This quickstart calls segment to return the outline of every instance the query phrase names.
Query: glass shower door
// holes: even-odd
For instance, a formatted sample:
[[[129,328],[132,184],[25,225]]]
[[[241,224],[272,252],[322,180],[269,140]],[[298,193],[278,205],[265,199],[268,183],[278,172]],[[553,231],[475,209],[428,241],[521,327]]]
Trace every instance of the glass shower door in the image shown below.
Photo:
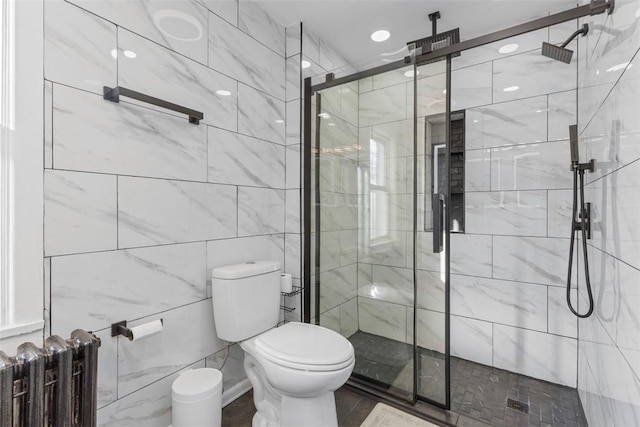
[[[448,268],[445,248],[447,231],[442,231],[437,253],[433,253],[434,220],[439,214],[443,224],[446,213],[447,176],[444,160],[432,168],[433,152],[443,153],[444,137],[440,135],[446,109],[444,62],[417,67],[413,65],[317,90],[312,99],[312,201],[311,258],[313,265],[311,275],[312,321],[339,332],[353,344],[357,358],[351,380],[367,388],[373,388],[408,401],[423,398],[444,406],[447,396],[445,381],[438,374],[446,365],[446,353],[444,322],[444,272]],[[433,181],[443,185],[434,189]],[[440,174],[434,181],[434,171]]]
[[[447,113],[447,62],[444,58],[440,61],[417,66],[415,86],[415,120],[421,130],[418,134],[416,163],[418,172],[416,193],[418,208],[417,212],[422,215],[417,221],[415,237],[416,317],[415,321],[416,365],[416,392],[418,397],[443,406],[448,406],[449,392],[448,297],[449,262],[448,255],[449,235],[450,185],[450,122]]]
[[[413,247],[413,176],[414,138],[413,129],[414,111],[407,92],[413,87],[412,71],[413,65],[402,69],[369,77],[318,91],[313,100],[315,104],[314,188],[315,192],[314,226],[315,294],[316,321],[341,333],[351,341],[356,353],[356,363],[352,379],[406,400],[413,400],[415,391],[413,330],[414,310]]]

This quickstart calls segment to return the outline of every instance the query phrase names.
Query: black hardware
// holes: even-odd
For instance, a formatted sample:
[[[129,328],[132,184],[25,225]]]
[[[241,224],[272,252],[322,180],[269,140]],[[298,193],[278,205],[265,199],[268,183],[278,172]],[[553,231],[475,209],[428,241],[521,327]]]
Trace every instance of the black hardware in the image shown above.
[[[311,173],[312,161],[311,132],[312,86],[310,77],[306,77],[304,81],[303,114],[303,150],[304,154],[303,167],[303,197],[302,204],[303,211],[302,215],[303,221],[303,289],[303,316],[302,321],[306,323],[311,323],[311,273],[312,269],[311,250],[311,227],[312,197],[311,191],[312,177]]]
[[[578,219],[574,220],[573,231],[581,231],[584,227],[586,234],[586,238],[591,240],[591,203],[585,203],[584,216],[580,211],[578,214]]]
[[[433,223],[433,252],[438,253],[442,252],[443,248],[442,233],[443,229],[444,211],[444,194],[440,193],[435,193],[432,195]]]
[[[581,29],[575,31],[561,46],[561,47],[565,47],[574,39],[579,35],[582,35],[583,37],[587,35],[589,30],[589,27],[587,23],[584,23]]]
[[[558,61],[570,64],[572,59],[573,51],[569,49],[566,49],[566,46],[576,37],[581,34],[583,37],[587,35],[589,28],[588,24],[585,23],[582,28],[576,31],[564,42],[559,46],[545,42],[543,42],[541,52],[542,55]]]
[[[182,106],[157,98],[119,86],[112,88],[105,86],[103,88],[103,99],[118,103],[120,96],[124,96],[164,108],[188,115],[189,123],[196,124],[196,125],[204,118],[203,113],[186,107]]]
[[[608,2],[604,0],[592,0],[589,5],[591,11],[590,15],[595,15],[603,13],[604,11],[608,9],[608,15],[612,14],[615,7],[615,0],[609,0]]]
[[[122,335],[128,338],[130,341],[133,340],[133,334],[131,330],[127,326],[127,322],[128,321],[125,320],[118,322],[111,325],[111,336],[114,337],[119,336],[117,335]]]
[[[567,279],[566,288],[566,299],[568,307],[573,314],[580,318],[587,318],[593,313],[594,307],[594,303],[590,280],[589,267],[589,262],[587,250],[587,240],[591,238],[591,203],[585,203],[585,197],[584,190],[585,186],[584,179],[585,172],[593,172],[595,169],[595,160],[593,159],[586,163],[579,163],[578,138],[577,125],[570,125],[569,130],[571,153],[571,168],[573,175],[573,192],[571,228]],[[571,282],[573,261],[574,245],[577,239],[576,232],[580,232],[581,236],[584,261],[584,274],[585,282],[589,304],[588,310],[582,314],[575,309],[571,301]],[[578,204],[578,194],[580,200]]]
[[[331,72],[325,75],[325,80],[326,82],[330,82],[334,80],[335,78],[335,74]]]
[[[527,403],[508,398],[506,404],[507,408],[509,408],[522,413],[528,414],[529,412],[529,404]]]
[[[611,0],[603,4],[598,2],[597,7],[593,7],[589,4],[577,7],[502,30],[496,31],[485,35],[446,46],[435,51],[421,54],[416,57],[416,63],[427,63],[450,54],[456,54],[471,49],[530,32],[587,16],[599,14],[607,10],[612,13],[615,1]],[[380,66],[335,79],[334,81],[320,83],[312,87],[312,93],[321,90],[331,87],[401,68],[406,66],[405,59],[403,59],[385,64]]]
[[[571,170],[585,171],[592,172],[592,174],[595,170],[595,159],[591,159],[589,162],[585,163],[572,164],[571,166]]]
[[[435,36],[437,33],[437,20],[441,18],[440,11],[435,12],[428,15],[429,21],[432,22],[432,36]]]

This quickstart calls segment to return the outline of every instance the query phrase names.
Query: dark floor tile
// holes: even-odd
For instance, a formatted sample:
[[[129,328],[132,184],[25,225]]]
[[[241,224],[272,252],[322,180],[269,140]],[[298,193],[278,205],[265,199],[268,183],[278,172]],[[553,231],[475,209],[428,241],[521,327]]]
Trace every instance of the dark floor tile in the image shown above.
[[[418,402],[412,409],[445,425],[491,425],[497,427],[530,426],[559,427],[571,426],[582,427],[587,426],[577,390],[457,358],[451,356],[451,411],[446,411],[423,402]],[[411,375],[400,374],[411,355],[408,351],[410,346],[377,336],[359,332],[350,338],[356,351],[357,366],[355,372],[377,380],[377,386],[394,383],[394,391],[411,389],[411,384],[402,385],[402,381],[412,381]],[[344,386],[336,392],[336,407],[340,426],[359,426],[380,399],[354,390]],[[419,381],[419,394],[439,400],[444,394],[442,377],[444,365],[443,355],[421,348],[418,361],[421,374]],[[223,426],[234,427],[250,426],[254,408],[251,395],[246,395],[224,408],[223,413]],[[522,413],[506,407],[507,397],[529,404],[529,414]]]
[[[339,415],[339,426],[350,427],[356,427],[360,426],[379,401],[372,399],[363,399],[347,414]]]
[[[362,395],[346,387],[343,387],[335,392],[336,410],[338,415],[350,413],[363,398]]]
[[[222,427],[250,427],[252,424],[252,418],[256,411],[253,401],[253,395],[252,390],[241,396],[241,397],[227,405],[222,412]]]

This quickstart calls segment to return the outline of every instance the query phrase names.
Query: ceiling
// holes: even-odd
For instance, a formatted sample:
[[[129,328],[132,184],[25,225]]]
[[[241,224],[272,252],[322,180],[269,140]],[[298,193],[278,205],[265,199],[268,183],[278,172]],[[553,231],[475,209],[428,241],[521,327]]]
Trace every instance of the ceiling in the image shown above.
[[[465,40],[525,22],[531,19],[571,8],[576,6],[576,0],[441,0],[434,1],[420,0],[256,0],[269,14],[281,24],[286,26],[300,21],[335,49],[349,62],[353,64],[365,59],[372,60],[381,54],[397,51],[405,46],[406,42],[431,35],[431,24],[428,19],[428,14],[440,10],[441,18],[438,22],[438,32],[460,27],[460,39]],[[371,32],[380,29],[387,29],[392,35],[387,41],[376,43],[370,39]]]

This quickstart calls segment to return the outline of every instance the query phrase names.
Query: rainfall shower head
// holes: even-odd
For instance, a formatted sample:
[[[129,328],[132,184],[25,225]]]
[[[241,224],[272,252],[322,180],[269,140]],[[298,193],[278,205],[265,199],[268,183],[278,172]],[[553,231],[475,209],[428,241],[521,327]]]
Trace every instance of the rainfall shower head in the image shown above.
[[[556,46],[547,42],[543,42],[542,49],[542,55],[550,58],[555,60],[570,64],[573,55],[573,51],[565,48],[574,38],[581,34],[584,36],[588,33],[588,24],[584,24],[582,28],[576,31],[570,36],[568,40],[564,42],[561,46]]]
[[[458,28],[413,41],[407,43],[408,46],[414,44],[416,49],[421,48],[421,53],[423,54],[431,52],[460,42],[459,32],[459,28]],[[444,57],[433,60],[421,62],[417,64],[419,66],[431,62],[435,62],[445,58]],[[459,52],[452,55],[452,57],[461,56]]]
[[[419,54],[425,54],[460,42],[459,28],[447,31],[441,33],[437,33],[437,20],[441,18],[440,12],[437,11],[428,15],[429,19],[432,24],[432,36],[423,38],[406,43],[410,50],[412,45],[416,50],[420,49]],[[432,60],[420,62],[416,64],[418,66],[442,60],[445,57],[441,57]],[[460,56],[459,51],[451,56],[454,57]]]
[[[555,60],[570,64],[572,59],[573,51],[568,49],[550,44],[546,42],[543,42],[542,49],[542,55],[550,58]]]
[[[571,160],[572,165],[577,165],[579,162],[579,155],[578,138],[577,125],[569,125],[570,146]]]

